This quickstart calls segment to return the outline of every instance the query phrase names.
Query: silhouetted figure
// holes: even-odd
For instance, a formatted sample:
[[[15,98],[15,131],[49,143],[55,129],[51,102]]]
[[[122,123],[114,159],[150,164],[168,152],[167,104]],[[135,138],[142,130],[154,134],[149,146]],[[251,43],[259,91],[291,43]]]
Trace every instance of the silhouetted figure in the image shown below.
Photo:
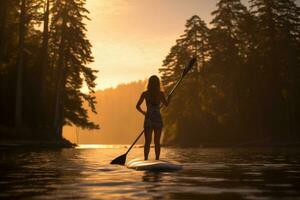
[[[148,160],[149,150],[150,152],[150,146],[152,138],[152,133],[154,130],[154,136],[155,150],[156,160],[159,160],[160,154],[160,142],[161,134],[163,123],[160,111],[161,103],[163,103],[166,107],[169,103],[170,97],[166,100],[165,95],[162,91],[160,81],[157,76],[153,75],[148,80],[147,90],[142,93],[137,103],[136,107],[138,111],[145,115],[144,126],[145,135],[144,156],[145,160]],[[140,107],[144,100],[146,101],[147,111],[143,111]]]

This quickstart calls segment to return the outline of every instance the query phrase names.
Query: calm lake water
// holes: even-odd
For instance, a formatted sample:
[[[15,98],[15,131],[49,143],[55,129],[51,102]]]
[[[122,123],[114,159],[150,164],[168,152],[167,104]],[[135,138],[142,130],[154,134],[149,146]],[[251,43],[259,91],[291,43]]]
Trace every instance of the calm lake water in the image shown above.
[[[0,199],[103,199],[206,199],[223,200],[246,199],[300,199],[300,149],[271,148],[251,149],[214,149],[200,148],[180,149],[164,148],[162,152],[162,158],[179,162],[183,164],[183,170],[175,172],[157,172],[137,171],[121,166],[108,164],[112,159],[124,153],[126,149],[125,145],[115,146],[88,146],[84,145],[74,149],[51,150],[39,149],[20,149],[16,150],[6,149],[1,149],[0,158],[1,169],[0,174]],[[143,156],[143,148],[134,148],[129,155],[127,160]],[[150,151],[153,159],[154,149]]]

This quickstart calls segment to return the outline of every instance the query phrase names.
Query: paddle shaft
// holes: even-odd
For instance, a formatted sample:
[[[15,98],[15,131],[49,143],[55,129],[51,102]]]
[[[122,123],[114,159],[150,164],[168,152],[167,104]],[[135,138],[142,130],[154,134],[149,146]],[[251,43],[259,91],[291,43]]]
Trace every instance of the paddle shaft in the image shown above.
[[[128,154],[129,152],[139,139],[143,134],[145,131],[146,130],[142,130],[142,131],[138,136],[131,146],[130,147],[125,154]]]
[[[170,92],[168,96],[168,98],[172,95],[175,90],[181,82],[183,79],[185,75],[186,74],[182,74],[181,77],[177,82],[173,88]],[[129,152],[139,139],[144,133],[145,131],[144,129],[138,136],[131,146],[130,147],[125,154],[128,154]]]

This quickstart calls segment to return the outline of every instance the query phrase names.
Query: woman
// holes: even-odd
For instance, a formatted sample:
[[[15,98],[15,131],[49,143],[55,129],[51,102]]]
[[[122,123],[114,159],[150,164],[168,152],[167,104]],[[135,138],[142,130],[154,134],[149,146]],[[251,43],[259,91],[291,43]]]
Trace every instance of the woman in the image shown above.
[[[160,85],[160,81],[157,76],[153,75],[148,80],[147,90],[142,93],[137,103],[136,107],[138,111],[145,115],[144,126],[145,139],[144,152],[144,159],[148,161],[149,150],[150,152],[150,146],[152,138],[152,133],[154,130],[154,136],[155,150],[156,160],[159,160],[160,154],[160,141],[161,133],[163,125],[162,119],[160,111],[161,103],[162,103],[166,106],[168,106],[170,98],[166,99],[164,94],[161,89]],[[146,102],[147,110],[146,112],[141,109],[141,105],[145,99]]]

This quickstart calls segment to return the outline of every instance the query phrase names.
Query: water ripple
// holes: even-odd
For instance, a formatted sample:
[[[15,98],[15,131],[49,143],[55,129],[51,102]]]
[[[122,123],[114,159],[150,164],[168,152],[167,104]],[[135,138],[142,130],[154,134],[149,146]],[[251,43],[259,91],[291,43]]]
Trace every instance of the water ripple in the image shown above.
[[[300,150],[296,149],[208,149],[201,148],[197,149],[189,149],[163,148],[162,158],[179,162],[183,164],[183,170],[175,172],[152,172],[131,170],[123,166],[109,164],[111,159],[127,151],[127,146],[110,146],[106,147],[86,146],[76,149],[50,150],[8,150],[1,152],[0,186],[2,190],[0,194],[0,199],[43,199],[47,200],[58,199],[143,199],[218,199],[226,200],[236,199],[240,200],[259,199],[300,199]],[[128,160],[138,157],[142,157],[142,148],[135,148],[129,155]]]

